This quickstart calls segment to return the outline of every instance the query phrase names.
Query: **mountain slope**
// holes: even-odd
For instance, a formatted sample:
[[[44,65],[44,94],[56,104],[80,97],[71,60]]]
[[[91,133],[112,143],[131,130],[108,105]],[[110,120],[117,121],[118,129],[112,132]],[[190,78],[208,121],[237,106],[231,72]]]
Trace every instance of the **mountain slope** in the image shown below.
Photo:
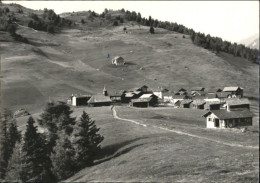
[[[252,48],[259,49],[259,34],[255,34],[247,38],[240,41],[238,42],[242,44],[243,44],[248,47]]]

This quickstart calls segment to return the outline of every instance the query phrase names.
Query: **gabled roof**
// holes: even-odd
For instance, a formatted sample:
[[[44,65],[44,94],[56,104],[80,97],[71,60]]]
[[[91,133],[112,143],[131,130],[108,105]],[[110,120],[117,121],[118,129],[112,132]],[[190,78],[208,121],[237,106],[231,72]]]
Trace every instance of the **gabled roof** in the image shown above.
[[[136,93],[130,92],[126,92],[125,95],[125,97],[133,97],[135,94]]]
[[[152,98],[150,97],[154,96],[154,94],[144,94],[139,97],[139,98],[143,99],[144,98]]]
[[[202,99],[196,99],[195,101],[194,99],[192,103],[196,105],[202,105],[206,103],[206,101]]]
[[[242,118],[253,117],[253,113],[248,110],[231,111],[227,111],[223,109],[219,109],[221,110],[212,110],[204,114],[203,117],[206,117],[212,113],[217,116],[220,120],[227,119]]]
[[[212,98],[216,98],[217,96],[217,94],[215,93],[210,93],[206,95],[207,97],[207,98],[211,99]]]
[[[244,98],[245,99],[233,98],[228,98],[225,100],[228,105],[239,105],[246,104],[250,104],[249,100]]]
[[[106,102],[112,102],[109,96],[105,96],[101,94],[96,94],[98,95],[93,95],[88,101],[88,103],[100,103],[103,102],[101,103]]]
[[[190,89],[192,90],[190,91],[204,91],[204,87],[194,87]]]
[[[217,92],[217,97],[220,98],[226,98],[233,93],[231,92]]]
[[[176,99],[184,99],[188,97],[185,95],[175,95],[171,98]]]
[[[229,87],[224,87],[223,91],[225,92],[229,92],[236,91],[240,88],[241,89],[240,87],[236,86],[233,86]]]
[[[185,100],[182,100],[180,104],[183,105],[184,104],[188,104],[192,103],[192,100],[187,99],[183,99]]]
[[[186,89],[182,88],[181,87],[178,91],[178,92],[183,91],[188,91]]]

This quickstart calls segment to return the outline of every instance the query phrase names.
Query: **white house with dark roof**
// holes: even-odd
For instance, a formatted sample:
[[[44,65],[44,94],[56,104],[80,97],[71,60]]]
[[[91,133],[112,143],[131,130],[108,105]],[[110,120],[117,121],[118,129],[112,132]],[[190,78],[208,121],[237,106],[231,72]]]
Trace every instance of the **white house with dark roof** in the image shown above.
[[[212,110],[203,115],[206,119],[206,127],[209,128],[232,128],[237,127],[252,126],[252,123],[253,113],[248,110],[234,111],[229,111],[222,109],[218,110]]]
[[[117,65],[124,65],[125,63],[124,59],[120,56],[117,56],[112,59],[112,64]]]

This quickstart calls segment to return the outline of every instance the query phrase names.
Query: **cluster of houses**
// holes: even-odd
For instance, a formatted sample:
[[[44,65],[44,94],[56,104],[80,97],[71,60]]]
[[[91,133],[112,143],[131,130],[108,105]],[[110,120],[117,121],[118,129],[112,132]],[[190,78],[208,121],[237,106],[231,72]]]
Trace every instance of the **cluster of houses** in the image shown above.
[[[126,104],[133,107],[149,107],[163,105],[173,106],[177,108],[188,108],[206,110],[208,111],[202,116],[206,118],[206,124],[207,128],[228,128],[246,126],[252,126],[252,119],[253,115],[250,111],[250,104],[248,100],[243,97],[243,88],[239,87],[225,87],[223,90],[219,88],[211,89],[205,91],[205,88],[201,87],[195,87],[188,90],[182,88],[175,92],[170,91],[167,89],[160,89],[152,90],[145,85],[138,88],[133,88],[128,90],[108,92],[104,86],[103,94],[89,95],[72,95],[67,102],[73,106],[85,105],[94,107],[99,106],[108,106],[114,104]]]

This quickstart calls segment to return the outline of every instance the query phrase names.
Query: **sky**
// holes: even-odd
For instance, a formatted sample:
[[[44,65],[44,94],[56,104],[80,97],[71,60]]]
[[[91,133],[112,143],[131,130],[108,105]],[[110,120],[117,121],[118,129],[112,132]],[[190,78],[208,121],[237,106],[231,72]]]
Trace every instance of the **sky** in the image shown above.
[[[197,32],[201,32],[213,36],[217,36],[232,42],[238,42],[255,34],[259,35],[259,1],[2,1],[5,3],[15,3],[20,4],[28,8],[39,10],[44,8],[53,9],[56,13],[91,10],[101,14],[105,8],[116,10],[124,8],[126,10],[140,12],[142,16],[147,18],[150,16],[155,19],[163,21],[175,22],[177,23],[193,29]]]

